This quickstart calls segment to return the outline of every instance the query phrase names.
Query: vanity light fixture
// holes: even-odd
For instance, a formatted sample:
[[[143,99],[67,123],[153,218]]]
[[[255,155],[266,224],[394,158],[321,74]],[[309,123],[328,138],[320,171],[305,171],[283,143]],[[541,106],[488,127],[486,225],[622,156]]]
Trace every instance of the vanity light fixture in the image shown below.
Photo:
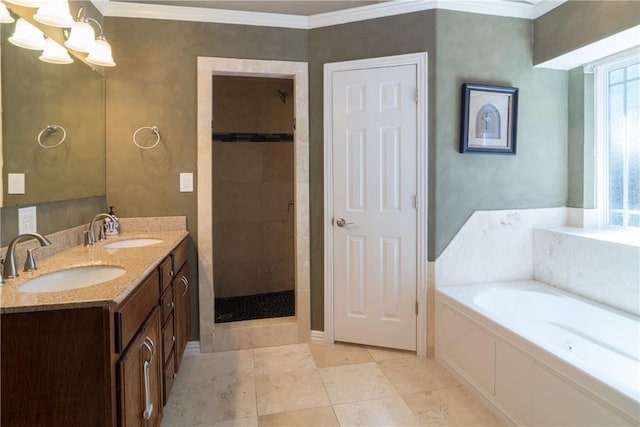
[[[45,46],[45,41],[44,34],[37,28],[23,18],[19,18],[15,25],[15,29],[13,35],[8,39],[10,43],[23,48],[33,50],[43,50]]]
[[[4,4],[5,3],[0,3],[0,23],[11,23],[15,22],[14,18],[11,16],[7,8]]]
[[[55,27],[63,28],[67,28],[71,27],[74,21],[70,13],[68,1],[66,0],[45,0],[44,4],[42,4],[33,16],[35,20],[43,24]]]
[[[116,65],[113,59],[112,54],[111,47],[104,36],[102,27],[99,22],[92,18],[86,18],[84,15],[84,9],[80,7],[77,17],[68,34],[68,38],[65,44],[66,47],[80,52],[89,53],[85,61],[91,64],[98,66],[111,67]],[[91,23],[95,24],[101,32],[97,37]]]
[[[48,37],[45,41],[45,47],[43,52],[39,59],[44,62],[55,64],[68,64],[73,63],[73,60],[70,56],[67,50],[52,39]]]
[[[44,0],[4,0],[5,2],[19,6],[27,7],[32,8],[38,8],[44,4]]]

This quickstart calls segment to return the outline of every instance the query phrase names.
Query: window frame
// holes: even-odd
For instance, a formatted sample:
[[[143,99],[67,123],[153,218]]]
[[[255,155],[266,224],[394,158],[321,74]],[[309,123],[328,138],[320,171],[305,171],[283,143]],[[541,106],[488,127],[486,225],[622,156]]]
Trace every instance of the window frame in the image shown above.
[[[634,48],[621,54],[606,58],[593,65],[593,71],[595,72],[594,119],[596,142],[595,146],[596,176],[596,204],[598,227],[620,230],[635,229],[640,229],[639,227],[614,225],[610,224],[609,186],[609,125],[608,121],[609,111],[609,86],[608,77],[610,71],[626,67],[640,61],[640,48]]]

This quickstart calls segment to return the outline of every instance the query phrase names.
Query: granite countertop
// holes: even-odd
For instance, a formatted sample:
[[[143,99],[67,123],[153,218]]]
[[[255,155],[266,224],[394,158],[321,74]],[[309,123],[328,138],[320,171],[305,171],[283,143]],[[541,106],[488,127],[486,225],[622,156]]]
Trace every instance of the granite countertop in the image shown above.
[[[157,267],[188,234],[187,230],[177,230],[173,231],[124,232],[90,246],[77,245],[45,259],[38,259],[38,250],[34,253],[38,268],[35,272],[24,272],[19,264],[19,277],[10,279],[5,278],[5,284],[0,285],[0,313],[5,313],[35,311],[83,307],[116,305],[123,301],[130,292]],[[119,266],[126,270],[124,275],[100,284],[78,289],[55,292],[19,292],[18,287],[29,279],[60,270],[90,265],[102,265]],[[163,241],[153,245],[133,248],[111,249],[104,247],[108,243],[132,238],[157,238]]]

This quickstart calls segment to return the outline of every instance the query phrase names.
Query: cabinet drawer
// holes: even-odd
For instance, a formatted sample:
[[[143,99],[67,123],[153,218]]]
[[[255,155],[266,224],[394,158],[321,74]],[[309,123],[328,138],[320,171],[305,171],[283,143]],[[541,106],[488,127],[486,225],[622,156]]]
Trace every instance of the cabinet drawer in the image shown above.
[[[162,262],[158,268],[160,275],[160,292],[163,293],[171,283],[174,273],[172,266],[172,260],[170,256]]]
[[[168,320],[165,324],[162,329],[163,341],[163,363],[166,363],[168,358],[174,347],[175,338],[173,315],[170,315]]]
[[[169,316],[173,312],[174,306],[173,286],[169,286],[165,291],[162,297],[162,308],[161,306],[162,314],[162,323],[164,324]]]
[[[172,389],[176,374],[175,371],[174,353],[171,352],[167,361],[164,366],[164,376],[163,399],[164,405],[166,405]]]
[[[146,279],[129,295],[125,301],[116,308],[115,313],[115,348],[117,353],[122,352],[127,346],[154,307],[158,306],[159,294],[159,273],[155,271]]]
[[[173,271],[176,272],[183,266],[187,259],[188,253],[188,248],[187,241],[185,238],[176,248],[173,252]]]

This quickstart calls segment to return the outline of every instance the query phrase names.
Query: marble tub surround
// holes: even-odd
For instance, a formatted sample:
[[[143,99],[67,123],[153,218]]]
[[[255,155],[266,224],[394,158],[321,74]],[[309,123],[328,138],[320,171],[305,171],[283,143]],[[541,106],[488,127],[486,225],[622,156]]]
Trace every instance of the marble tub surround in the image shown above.
[[[170,400],[165,408],[161,427],[204,426],[303,426],[307,427],[356,426],[496,426],[504,425],[483,404],[456,382],[454,378],[432,360],[420,358],[409,352],[386,350],[355,345],[333,344],[297,344],[277,347],[197,354],[185,354],[181,367],[183,374],[177,377]]]
[[[490,282],[518,280],[527,280],[533,277],[533,228],[564,226],[567,222],[567,207],[553,208],[488,211],[475,211],[435,262],[435,286],[438,287]]]
[[[121,303],[127,295],[188,235],[186,230],[138,232],[125,232],[106,240],[100,241],[92,246],[76,245],[43,259],[38,259],[38,270],[31,272],[20,272],[18,278],[6,279],[4,284],[0,286],[0,313],[61,309],[75,307],[104,306]],[[26,293],[18,290],[19,286],[30,279],[52,272],[89,265],[106,265],[122,267],[126,270],[125,274],[115,279],[96,285],[67,291]],[[150,246],[121,249],[111,249],[104,247],[107,243],[132,238],[160,238],[161,242]],[[55,241],[55,235],[48,236]],[[58,240],[57,244],[62,245]]]
[[[534,279],[636,315],[640,315],[640,232],[628,231],[616,231],[567,227],[534,230]]]

